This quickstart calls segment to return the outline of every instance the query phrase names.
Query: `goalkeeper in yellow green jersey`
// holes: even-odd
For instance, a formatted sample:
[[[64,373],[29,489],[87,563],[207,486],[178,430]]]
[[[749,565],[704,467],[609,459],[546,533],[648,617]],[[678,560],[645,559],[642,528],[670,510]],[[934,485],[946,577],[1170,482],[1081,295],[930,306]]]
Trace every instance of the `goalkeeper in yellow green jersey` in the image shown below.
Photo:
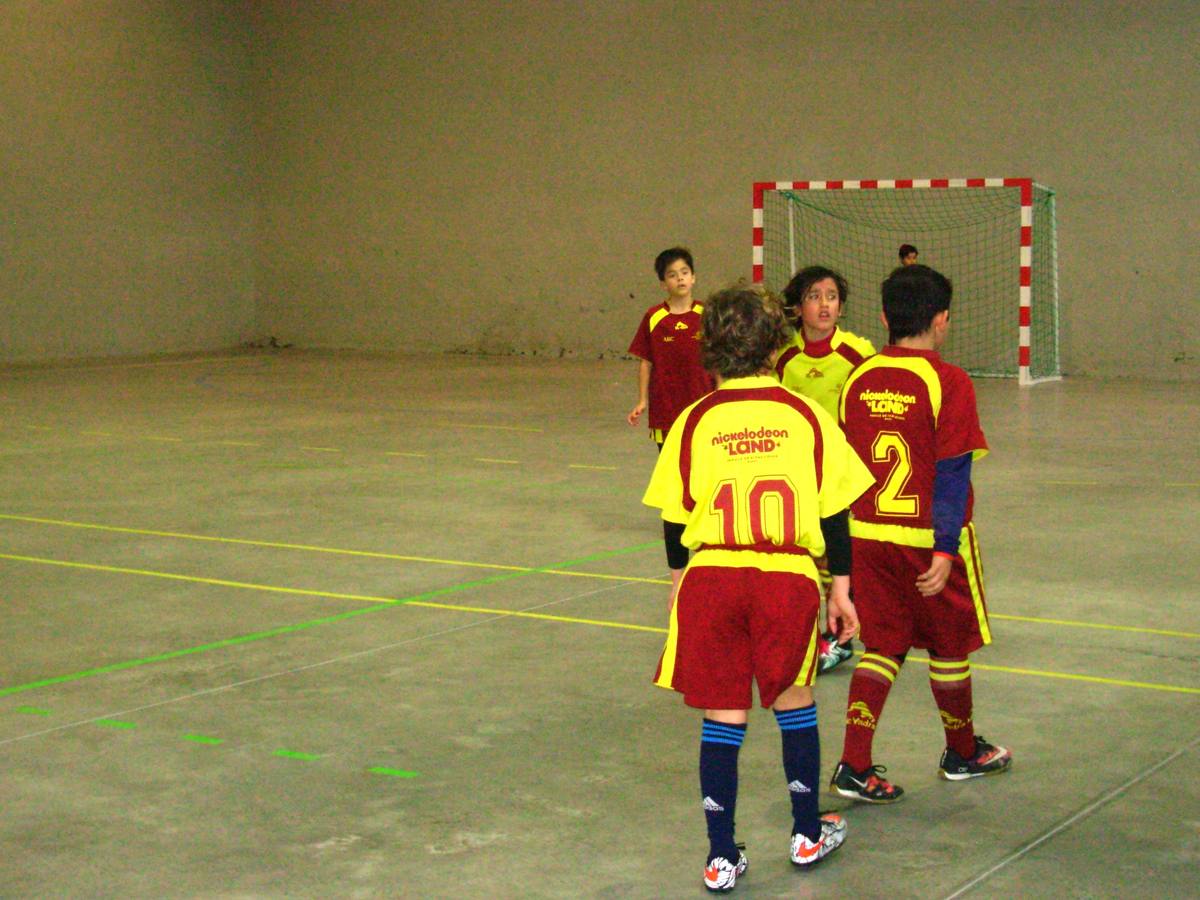
[[[876,352],[873,345],[866,339],[840,328],[838,322],[848,297],[848,286],[843,276],[834,270],[821,266],[809,266],[798,271],[783,291],[785,305],[796,327],[795,342],[777,360],[776,371],[783,385],[817,402],[837,420],[838,402],[842,387],[850,373],[859,363]],[[821,636],[819,673],[827,672],[853,656],[852,641],[839,645],[833,635],[826,633]],[[820,565],[823,589],[828,592],[829,578],[825,566]]]

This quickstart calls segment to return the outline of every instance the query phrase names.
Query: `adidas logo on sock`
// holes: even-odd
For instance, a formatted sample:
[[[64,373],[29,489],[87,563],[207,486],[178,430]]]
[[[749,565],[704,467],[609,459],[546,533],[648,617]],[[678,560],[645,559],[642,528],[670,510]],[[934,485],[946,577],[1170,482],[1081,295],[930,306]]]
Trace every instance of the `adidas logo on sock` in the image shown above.
[[[706,796],[703,801],[703,807],[705,811],[718,812],[724,812],[725,808],[710,797]]]
[[[811,789],[798,780],[794,780],[788,784],[789,791],[793,793],[811,793]]]

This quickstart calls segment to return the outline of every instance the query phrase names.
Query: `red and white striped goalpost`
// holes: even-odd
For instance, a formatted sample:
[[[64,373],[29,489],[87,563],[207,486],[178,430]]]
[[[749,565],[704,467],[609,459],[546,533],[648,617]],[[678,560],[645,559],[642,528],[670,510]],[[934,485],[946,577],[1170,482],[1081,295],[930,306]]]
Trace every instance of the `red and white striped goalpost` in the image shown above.
[[[1032,178],[948,178],[944,179],[919,179],[755,182],[753,188],[753,282],[763,281],[763,241],[764,235],[763,204],[764,192],[771,190],[803,191],[843,190],[987,188],[1011,188],[1019,191],[1020,211],[1019,245],[1014,256],[1019,266],[1019,290],[1017,315],[1018,347],[1018,379],[1022,385],[1035,383],[1030,371],[1030,342],[1032,315],[1033,182]]]

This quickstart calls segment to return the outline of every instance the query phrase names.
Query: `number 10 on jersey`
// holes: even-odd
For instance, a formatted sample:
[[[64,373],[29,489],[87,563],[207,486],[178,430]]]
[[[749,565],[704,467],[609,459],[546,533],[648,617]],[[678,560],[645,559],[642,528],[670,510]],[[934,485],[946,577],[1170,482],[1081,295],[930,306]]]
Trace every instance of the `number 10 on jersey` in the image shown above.
[[[797,538],[797,491],[787,476],[757,476],[747,485],[742,485],[736,478],[720,482],[713,494],[709,506],[709,512],[719,518],[724,545],[735,546],[769,543],[781,545],[794,545]]]

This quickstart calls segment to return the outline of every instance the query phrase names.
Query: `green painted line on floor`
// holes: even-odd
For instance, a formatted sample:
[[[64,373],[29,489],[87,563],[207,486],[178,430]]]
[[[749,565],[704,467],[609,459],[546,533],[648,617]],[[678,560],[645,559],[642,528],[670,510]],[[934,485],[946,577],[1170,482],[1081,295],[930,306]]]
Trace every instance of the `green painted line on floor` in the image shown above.
[[[399,778],[413,778],[418,777],[419,773],[411,771],[379,766],[367,768],[367,771],[371,773],[376,774]]]
[[[299,760],[304,761],[315,761],[321,758],[319,755],[284,749],[278,749],[274,751],[273,755],[279,757]]]
[[[109,719],[98,719],[93,723],[99,726],[109,728],[125,730],[133,729],[137,728],[136,723]]]
[[[253,642],[334,622],[386,608],[382,606],[371,606],[327,617],[218,641],[206,644],[113,664],[0,689],[0,697],[36,689],[111,673],[227,647]]]
[[[372,598],[377,604],[325,617],[217,641],[193,647],[176,650],[13,686],[0,688],[0,698],[44,687],[71,682],[228,647],[251,643],[282,635],[303,631],[322,625],[331,624],[394,606],[404,605],[534,574],[558,571],[571,566],[637,552],[659,546],[661,542],[656,541],[630,547],[600,552],[548,566],[530,568],[506,572],[484,578],[436,589],[402,599]],[[322,596],[325,592],[274,588],[277,592]],[[15,558],[10,555],[0,554],[0,558]],[[182,576],[168,576],[184,580],[189,580]]]
[[[19,713],[32,715],[47,716],[51,715],[51,711],[43,708],[28,706],[18,706],[15,711]]]
[[[192,734],[183,734],[182,739],[191,742],[206,745],[216,746],[224,743],[224,739],[202,735]]]

